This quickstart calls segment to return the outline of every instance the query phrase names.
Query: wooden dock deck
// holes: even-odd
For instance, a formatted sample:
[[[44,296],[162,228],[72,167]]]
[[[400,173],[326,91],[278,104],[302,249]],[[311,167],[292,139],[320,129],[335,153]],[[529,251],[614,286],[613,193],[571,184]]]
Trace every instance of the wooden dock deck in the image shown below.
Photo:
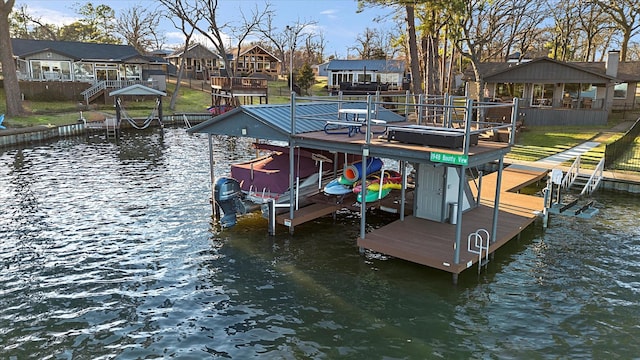
[[[357,244],[361,247],[452,273],[457,274],[477,263],[478,255],[467,251],[467,236],[480,229],[492,230],[493,208],[497,177],[497,172],[483,177],[481,200],[481,205],[464,213],[461,220],[462,232],[460,258],[458,264],[454,263],[456,225],[432,221],[409,216],[403,220],[399,220],[366,234],[364,238],[358,238]],[[543,208],[543,199],[535,196],[514,193],[513,191],[544,178],[548,171],[543,169],[508,167],[503,172],[501,186],[497,233],[494,238],[495,242],[490,245],[489,252],[494,252],[513,238],[534,221]]]

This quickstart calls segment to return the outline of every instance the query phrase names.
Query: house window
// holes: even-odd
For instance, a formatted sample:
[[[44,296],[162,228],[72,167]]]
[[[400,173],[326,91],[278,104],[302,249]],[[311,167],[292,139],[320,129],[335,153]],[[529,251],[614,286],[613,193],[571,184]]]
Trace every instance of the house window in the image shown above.
[[[372,74],[371,73],[368,73],[364,74],[358,74],[357,79],[358,82],[371,82],[372,78]]]
[[[129,64],[125,64],[127,65],[122,65],[120,70],[122,75],[123,73],[127,80],[140,80],[141,78],[141,69],[139,65]]]
[[[346,82],[352,83],[353,81],[353,74],[351,73],[347,74],[343,73],[336,73],[332,74],[332,85],[339,86],[341,83]]]
[[[497,83],[495,89],[495,93],[494,97],[497,98],[508,101],[510,101],[514,98],[524,98],[524,89],[525,87],[523,83]]]
[[[93,64],[89,63],[83,63],[79,62],[74,64],[74,80],[77,81],[91,82],[94,78],[94,71]]]
[[[614,86],[614,99],[626,99],[627,97],[627,92],[628,84],[626,83],[622,83]]]
[[[119,80],[119,72],[117,64],[112,64],[98,63],[95,65],[96,71],[96,79],[102,81],[114,81]]]
[[[71,65],[69,61],[48,61],[32,60],[31,63],[32,74],[32,78],[42,80],[71,80]]]
[[[531,106],[541,106],[539,107],[547,106],[551,106],[552,104],[554,89],[554,84],[533,84],[533,94],[531,104]]]

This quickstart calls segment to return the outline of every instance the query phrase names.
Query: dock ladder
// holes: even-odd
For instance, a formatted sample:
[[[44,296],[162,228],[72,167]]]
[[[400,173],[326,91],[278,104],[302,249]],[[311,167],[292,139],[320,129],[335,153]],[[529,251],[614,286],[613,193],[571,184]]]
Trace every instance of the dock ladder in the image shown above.
[[[183,114],[183,120],[185,124],[185,125],[187,128],[191,128],[192,126],[186,114]]]
[[[107,118],[104,120],[104,124],[106,131],[106,136],[107,140],[111,137],[116,138],[118,137],[119,127],[119,123],[117,119],[118,118]]]
[[[489,232],[485,229],[481,228],[470,234],[469,234],[467,243],[468,247],[467,251],[474,254],[478,254],[478,274],[480,272],[482,265],[486,265],[489,261],[489,252],[490,236]],[[483,263],[483,250],[485,253],[485,258]]]

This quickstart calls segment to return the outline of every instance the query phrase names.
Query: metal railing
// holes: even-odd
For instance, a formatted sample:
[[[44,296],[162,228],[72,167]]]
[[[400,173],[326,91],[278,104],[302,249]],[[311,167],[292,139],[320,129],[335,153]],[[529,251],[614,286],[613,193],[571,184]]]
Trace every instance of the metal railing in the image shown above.
[[[231,77],[233,78],[213,76],[211,78],[211,86],[215,88],[222,89],[236,89],[240,88],[247,89],[268,89],[268,80],[260,78],[238,77]]]
[[[581,164],[581,157],[582,156],[578,155],[565,175],[562,180],[561,187],[561,188],[566,189],[570,188],[573,184],[578,176]]]
[[[605,158],[603,157],[599,162],[595,169],[591,175],[588,181],[585,185],[580,195],[589,195],[595,191],[599,185],[603,177],[603,173]]]
[[[94,96],[107,89],[118,89],[133,85],[139,84],[147,86],[153,88],[157,88],[157,81],[153,80],[101,80],[93,83],[92,86],[80,93],[84,96],[85,102],[88,104],[90,99]]]
[[[95,83],[90,87],[82,92],[81,93],[84,97],[86,103],[88,104],[89,100],[90,99],[97,94],[105,90],[106,88],[106,82],[104,81],[100,81],[96,83]]]

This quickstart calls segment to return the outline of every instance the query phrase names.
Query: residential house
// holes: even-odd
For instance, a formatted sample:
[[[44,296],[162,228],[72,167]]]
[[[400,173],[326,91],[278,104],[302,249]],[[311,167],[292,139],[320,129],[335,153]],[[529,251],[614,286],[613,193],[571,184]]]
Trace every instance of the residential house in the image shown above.
[[[315,76],[318,77],[328,77],[328,73],[327,68],[330,62],[331,61],[326,61],[320,64],[314,65],[312,67]]]
[[[405,71],[405,63],[401,60],[331,60],[326,67],[329,91],[344,90],[352,85],[359,84],[374,84],[383,85],[390,90],[397,90],[408,89],[408,82]]]
[[[42,40],[11,39],[21,91],[27,97],[43,97],[61,99],[77,99],[80,93],[90,88],[100,88],[92,96],[92,100],[103,95],[106,103],[105,90],[124,87],[136,83],[143,84],[161,91],[166,90],[166,61],[157,57],[150,57],[139,54],[132,46],[124,45]]]
[[[176,70],[171,72],[172,75],[177,75],[177,71],[179,71],[183,54],[185,55],[185,66],[183,74],[183,78],[190,79],[208,80],[213,75],[218,73],[220,69],[224,68],[224,62],[220,56],[201,44],[193,44],[187,49],[185,54],[184,49],[177,50],[166,57],[172,68]]]
[[[279,73],[281,60],[260,45],[252,45],[247,47],[241,47],[239,51],[236,49],[229,50],[228,54],[231,60],[237,77],[247,77],[264,76],[270,78],[275,78]]]
[[[478,67],[479,74],[485,85],[482,99],[486,101],[511,101],[515,98],[519,98],[519,115],[529,125],[589,125],[606,124],[610,110],[628,109],[638,106],[636,96],[640,79],[640,62],[620,62],[618,51],[610,51],[606,62],[564,62],[542,57],[527,61],[481,63]],[[464,76],[467,81],[467,96],[479,99],[475,75],[469,69]]]

